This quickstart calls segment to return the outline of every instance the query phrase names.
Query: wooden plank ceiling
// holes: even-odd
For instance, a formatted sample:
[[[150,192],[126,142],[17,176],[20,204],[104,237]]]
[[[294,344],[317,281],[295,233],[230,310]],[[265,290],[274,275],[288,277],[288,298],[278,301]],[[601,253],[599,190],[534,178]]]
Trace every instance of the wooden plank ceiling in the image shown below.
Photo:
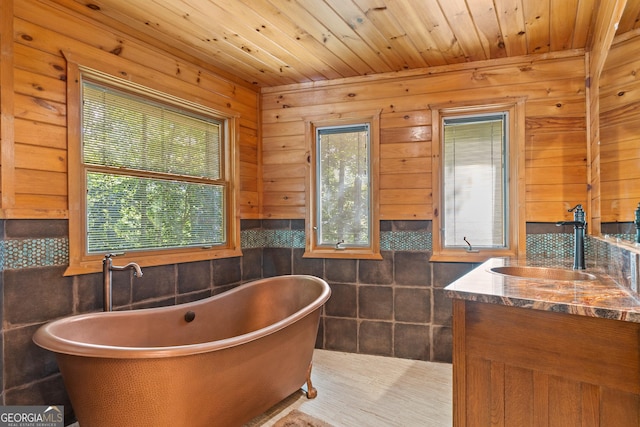
[[[441,66],[525,55],[584,49],[588,46],[600,2],[610,0],[50,0],[56,3],[79,10],[114,28],[143,38],[151,43],[167,43],[177,52],[188,54],[214,66],[226,73],[260,87],[266,87]],[[629,0],[618,28],[618,34],[639,28],[640,0]]]

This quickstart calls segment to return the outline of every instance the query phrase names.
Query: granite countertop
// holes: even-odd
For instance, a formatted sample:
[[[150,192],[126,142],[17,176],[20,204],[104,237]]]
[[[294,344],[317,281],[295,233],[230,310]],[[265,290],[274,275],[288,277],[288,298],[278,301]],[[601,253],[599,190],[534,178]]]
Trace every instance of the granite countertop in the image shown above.
[[[506,266],[539,266],[561,268],[572,271],[571,264],[531,261],[508,258],[492,258],[444,288],[445,294],[450,298],[520,307],[524,308],[566,313],[585,316],[612,319],[640,323],[640,295],[618,284],[601,270],[591,267],[579,271],[589,273],[595,276],[595,280],[559,280],[524,278],[502,275],[490,271],[491,268]]]

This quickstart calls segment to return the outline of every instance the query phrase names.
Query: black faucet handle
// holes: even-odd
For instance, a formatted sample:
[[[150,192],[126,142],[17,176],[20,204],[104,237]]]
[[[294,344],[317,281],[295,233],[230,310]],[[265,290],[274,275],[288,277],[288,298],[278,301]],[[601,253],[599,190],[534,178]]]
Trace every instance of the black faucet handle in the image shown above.
[[[572,208],[567,211],[569,212],[573,212],[574,214],[574,221],[576,222],[580,222],[584,223],[585,221],[585,213],[583,209],[582,204],[578,204]]]

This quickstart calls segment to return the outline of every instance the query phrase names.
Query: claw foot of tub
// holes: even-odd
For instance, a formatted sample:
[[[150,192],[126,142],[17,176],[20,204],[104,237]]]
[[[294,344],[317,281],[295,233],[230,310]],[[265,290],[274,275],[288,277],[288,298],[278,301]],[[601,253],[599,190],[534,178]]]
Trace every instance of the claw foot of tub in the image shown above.
[[[307,373],[307,380],[306,378],[307,390],[306,395],[308,399],[313,399],[317,397],[317,391],[313,386],[311,380],[312,363],[310,363]]]
[[[308,386],[308,390],[306,394],[308,399],[315,399],[317,396],[317,391],[315,388]]]

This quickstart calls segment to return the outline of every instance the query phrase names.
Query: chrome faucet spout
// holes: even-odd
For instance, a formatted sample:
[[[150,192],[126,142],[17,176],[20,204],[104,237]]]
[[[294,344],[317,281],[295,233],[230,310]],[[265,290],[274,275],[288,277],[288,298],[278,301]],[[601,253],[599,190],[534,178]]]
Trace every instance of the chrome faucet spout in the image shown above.
[[[140,267],[137,263],[133,262],[131,262],[123,266],[115,266],[111,265],[110,269],[113,271],[121,271],[129,269],[133,269],[134,271],[134,275],[138,277],[140,277],[143,275],[142,271]]]
[[[113,266],[112,259],[116,254],[107,254],[103,260],[103,307],[104,311],[112,311],[112,271],[121,271],[129,269],[134,269],[134,276],[138,277],[142,277],[143,273],[139,265],[134,261],[122,266]]]

